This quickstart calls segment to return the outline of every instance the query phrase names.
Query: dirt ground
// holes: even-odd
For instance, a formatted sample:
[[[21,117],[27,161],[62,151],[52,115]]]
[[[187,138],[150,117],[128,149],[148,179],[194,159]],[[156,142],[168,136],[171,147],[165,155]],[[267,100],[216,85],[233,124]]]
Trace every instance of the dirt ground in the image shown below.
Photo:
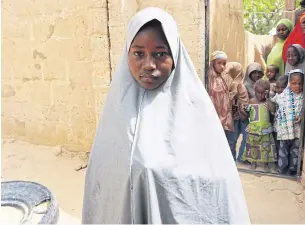
[[[59,147],[50,147],[33,145],[24,142],[5,139],[2,142],[2,181],[17,180],[26,180],[38,182],[49,188],[55,195],[62,209],[69,214],[80,219],[81,215],[84,181],[86,169],[75,171],[84,161],[82,156],[66,152]],[[252,223],[305,223],[305,195],[304,190],[301,185],[296,182],[267,176],[257,176],[241,173],[241,177]]]

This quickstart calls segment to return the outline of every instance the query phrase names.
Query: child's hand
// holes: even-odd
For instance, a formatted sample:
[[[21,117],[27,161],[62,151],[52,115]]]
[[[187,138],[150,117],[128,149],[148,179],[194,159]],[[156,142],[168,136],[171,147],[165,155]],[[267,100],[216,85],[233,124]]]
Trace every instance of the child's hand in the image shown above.
[[[296,118],[296,119],[294,123],[297,124],[299,124],[301,121],[301,117],[299,116],[297,117]]]
[[[246,109],[248,105],[243,105],[243,104],[239,107],[239,111],[240,119],[243,120],[247,120],[249,117],[250,116],[248,111],[244,110]]]
[[[270,95],[270,94],[269,90],[266,90],[265,93],[265,98],[268,99],[269,99]]]

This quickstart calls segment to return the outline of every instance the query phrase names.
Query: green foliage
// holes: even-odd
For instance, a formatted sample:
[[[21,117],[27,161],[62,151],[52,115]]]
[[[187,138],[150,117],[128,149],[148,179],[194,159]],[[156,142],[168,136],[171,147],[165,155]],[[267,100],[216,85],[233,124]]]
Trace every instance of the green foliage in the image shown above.
[[[244,25],[247,30],[255,34],[268,34],[271,29],[275,27],[278,21],[282,18],[284,6],[284,0],[243,0],[244,8]]]

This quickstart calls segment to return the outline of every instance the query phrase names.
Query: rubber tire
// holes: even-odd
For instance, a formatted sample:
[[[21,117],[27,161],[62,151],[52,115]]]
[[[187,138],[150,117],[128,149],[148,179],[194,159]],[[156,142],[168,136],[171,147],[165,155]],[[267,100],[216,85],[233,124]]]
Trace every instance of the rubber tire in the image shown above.
[[[49,207],[44,215],[38,224],[56,224],[58,220],[59,214],[59,209],[58,204],[52,193],[44,186],[38,183],[26,181],[11,181],[7,182],[1,182],[1,206],[11,206],[19,208],[24,212],[24,216],[22,220],[24,222],[28,221],[29,217],[31,214],[34,207],[40,204],[45,201],[50,201]]]

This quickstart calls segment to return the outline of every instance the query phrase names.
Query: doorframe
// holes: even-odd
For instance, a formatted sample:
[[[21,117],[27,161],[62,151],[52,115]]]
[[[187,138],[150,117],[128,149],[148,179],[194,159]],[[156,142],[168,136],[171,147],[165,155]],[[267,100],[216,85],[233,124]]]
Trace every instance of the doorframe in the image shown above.
[[[209,63],[210,57],[209,59],[210,39],[210,0],[204,0],[205,8],[205,46],[205,54],[204,71],[204,75],[203,79],[206,90],[208,90],[208,77]]]

